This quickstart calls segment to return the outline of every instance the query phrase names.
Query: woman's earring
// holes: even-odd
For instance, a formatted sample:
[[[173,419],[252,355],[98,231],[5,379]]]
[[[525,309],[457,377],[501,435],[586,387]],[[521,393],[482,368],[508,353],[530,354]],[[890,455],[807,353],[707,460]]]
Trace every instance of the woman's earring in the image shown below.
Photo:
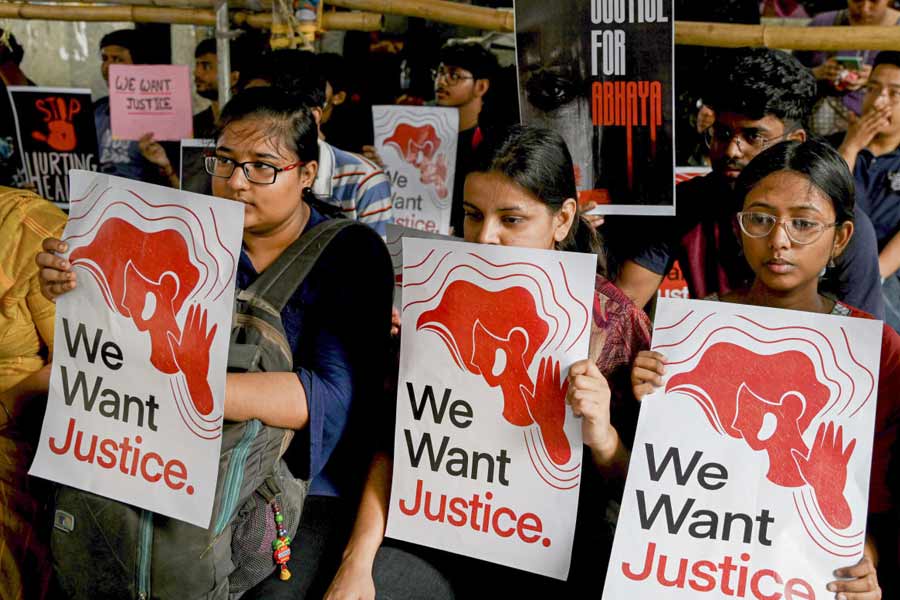
[[[832,256],[829,261],[827,268],[835,268],[836,266],[835,259],[834,261],[834,256]]]

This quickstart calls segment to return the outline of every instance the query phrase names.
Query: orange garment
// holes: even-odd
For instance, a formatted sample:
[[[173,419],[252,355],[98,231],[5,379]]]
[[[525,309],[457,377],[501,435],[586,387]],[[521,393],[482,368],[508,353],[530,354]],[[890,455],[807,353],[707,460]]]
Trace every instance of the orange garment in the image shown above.
[[[43,411],[42,400],[11,398],[7,391],[44,366],[53,344],[54,305],[40,294],[35,258],[45,237],[60,237],[67,217],[52,204],[32,193],[0,186],[0,508],[0,600],[39,599],[45,598],[51,571],[46,538],[41,529],[46,525],[46,492],[41,492],[41,482],[28,478],[27,470],[33,457]]]

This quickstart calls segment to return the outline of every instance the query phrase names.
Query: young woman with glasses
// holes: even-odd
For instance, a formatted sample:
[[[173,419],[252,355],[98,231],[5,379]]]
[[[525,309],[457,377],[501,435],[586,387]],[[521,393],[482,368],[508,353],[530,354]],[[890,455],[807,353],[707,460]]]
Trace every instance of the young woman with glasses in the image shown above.
[[[819,279],[829,263],[845,249],[853,233],[854,184],[846,165],[838,153],[824,144],[811,142],[782,142],[761,153],[743,170],[736,183],[736,191],[743,199],[743,209],[738,215],[744,255],[756,277],[750,287],[715,299],[726,302],[864,318],[873,318],[866,313],[820,294],[818,290]],[[876,422],[876,436],[870,497],[870,517],[875,519],[896,510],[886,483],[887,458],[895,442],[900,413],[897,397],[900,392],[900,336],[885,325],[883,333]],[[873,561],[872,535],[865,556],[857,565],[837,570],[834,574],[842,580],[821,583],[843,600],[874,600],[882,597]],[[635,397],[641,398],[662,384],[666,357],[657,352],[644,351],[639,354],[632,371],[632,384]],[[879,531],[870,521],[870,532],[886,534],[883,539],[896,545],[896,532]]]
[[[288,567],[293,576],[285,583],[274,573],[243,598],[284,598],[321,597],[336,568],[349,533],[369,459],[370,445],[362,434],[365,408],[379,393],[384,380],[383,357],[387,354],[393,279],[390,257],[380,237],[366,226],[344,229],[322,254],[282,312],[282,322],[293,356],[293,372],[235,373],[227,374],[224,413],[225,419],[238,422],[255,418],[268,425],[298,430],[284,457],[293,475],[311,481]],[[323,206],[310,192],[318,167],[317,127],[311,114],[287,94],[274,88],[253,88],[236,95],[222,110],[214,153],[206,161],[215,197],[244,204],[243,243],[237,273],[237,287],[247,288],[301,235],[326,219]],[[60,240],[47,239],[37,260],[41,267],[41,289],[50,300],[76,287],[76,274],[68,263],[54,253],[66,251]]]

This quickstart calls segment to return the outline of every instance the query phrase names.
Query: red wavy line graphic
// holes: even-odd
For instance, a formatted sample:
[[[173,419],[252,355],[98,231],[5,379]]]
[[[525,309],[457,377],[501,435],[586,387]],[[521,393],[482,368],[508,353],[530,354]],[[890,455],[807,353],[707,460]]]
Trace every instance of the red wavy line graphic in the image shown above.
[[[792,497],[797,513],[801,517],[801,522],[807,534],[814,543],[821,549],[827,553],[837,557],[847,558],[856,557],[859,553],[845,554],[836,553],[824,547],[811,533],[801,512],[796,499],[796,494],[793,494]]]
[[[762,329],[774,332],[778,332],[790,329],[797,329],[811,333],[822,338],[830,349],[834,363],[839,372],[840,372],[851,381],[851,386],[850,399],[855,393],[855,380],[839,365],[835,350],[830,341],[825,335],[818,331],[808,327],[798,326],[788,326],[776,328],[772,328],[764,326],[744,316],[738,317]],[[821,413],[823,415],[827,414],[839,400],[841,394],[843,396],[843,387],[834,380],[825,375],[825,379],[839,386],[840,393],[833,403],[825,408]],[[812,345],[818,352],[818,347],[811,340],[806,342]],[[824,375],[824,360],[820,354],[822,370]]]
[[[420,263],[406,267],[409,270],[415,269],[421,266],[427,262],[434,253],[435,251],[433,248]],[[402,250],[402,245],[401,247],[401,252]]]
[[[541,453],[549,459],[550,455],[544,443],[543,437],[534,435],[534,428],[530,428],[529,431],[531,434],[531,442],[534,446],[534,450],[541,465],[551,478],[567,483],[573,481],[582,476],[579,472],[573,477],[566,479],[556,476],[544,463],[544,461],[541,457]],[[554,465],[555,469],[561,473],[571,473],[581,468],[581,462],[570,469],[563,469]],[[551,459],[549,464],[553,465],[553,461]],[[540,448],[541,452],[537,452]]]
[[[232,264],[229,274],[229,276],[224,279],[223,288],[214,299],[214,301],[218,300],[225,291],[232,287],[235,277],[237,264],[236,259],[232,252],[225,246],[221,239],[218,229],[216,217],[211,207],[208,207],[213,225],[215,234],[220,247],[226,252],[230,259]],[[204,297],[208,298],[214,290],[214,288]]]
[[[558,350],[567,338],[572,327],[572,320],[566,309],[562,305],[556,295],[555,287],[549,273],[542,267],[533,263],[523,262],[516,262],[500,264],[496,264],[480,256],[470,252],[469,255],[484,262],[490,266],[498,269],[516,266],[524,266],[533,268],[541,272],[546,277],[553,301],[556,305],[566,317],[567,323],[566,330],[561,340],[555,349]],[[547,345],[548,346],[552,338],[548,338],[548,341],[538,350],[541,354]],[[585,312],[586,315],[589,314],[586,307],[576,300]],[[537,284],[539,289],[542,289],[536,278],[529,276]],[[546,314],[553,316],[550,312],[545,310]]]
[[[413,283],[405,283],[403,287],[417,287],[423,285],[427,283],[433,278],[437,271],[440,267],[444,260],[453,254],[453,251],[448,251],[438,262],[434,269],[428,276],[425,280]],[[410,267],[411,269],[416,267]]]
[[[692,315],[695,311],[691,310],[681,319],[675,323],[671,325],[658,327],[655,328],[656,331],[662,331],[676,328],[680,325]]]
[[[833,529],[827,521],[821,511],[817,503],[812,500],[810,502],[816,510],[817,515],[822,522],[823,522],[833,535],[846,539],[850,539],[857,538],[864,535],[863,531],[848,535],[842,534]],[[808,488],[802,488],[800,491],[801,494],[807,493],[812,494],[812,491]]]
[[[540,471],[534,461],[531,451],[528,438],[527,433],[523,431],[523,435],[525,439],[526,450],[527,450],[530,460],[534,469],[545,483],[550,486],[558,490],[564,491],[568,490],[573,489],[577,487],[577,483],[568,487],[562,487],[554,484],[547,480],[544,476]]]
[[[575,298],[571,291],[568,283],[565,269],[561,261],[559,264],[566,290],[572,300],[581,307],[585,314],[585,323],[573,342],[564,350],[568,353],[581,337],[590,320],[590,314],[585,306]]]
[[[682,339],[678,341],[673,343],[656,346],[654,350],[676,346],[681,344],[690,338],[702,325],[705,321],[712,317],[716,313],[711,313],[705,317]],[[677,364],[675,363],[669,363],[672,364]]]
[[[816,523],[816,519],[806,502],[806,496],[801,492],[800,496],[809,519],[817,533],[829,543],[838,548],[845,549],[855,548],[863,545],[863,542],[859,542],[849,545],[845,545],[839,544],[831,540],[829,536],[822,532]],[[811,501],[812,504],[818,507],[817,503]]]
[[[855,416],[868,402],[871,398],[874,388],[874,374],[866,367],[857,361],[850,346],[845,329],[841,326],[841,332],[851,360],[868,374],[870,379],[870,388],[865,399],[859,407],[848,416],[852,417]],[[849,405],[849,400],[848,405],[838,413],[840,416]]]

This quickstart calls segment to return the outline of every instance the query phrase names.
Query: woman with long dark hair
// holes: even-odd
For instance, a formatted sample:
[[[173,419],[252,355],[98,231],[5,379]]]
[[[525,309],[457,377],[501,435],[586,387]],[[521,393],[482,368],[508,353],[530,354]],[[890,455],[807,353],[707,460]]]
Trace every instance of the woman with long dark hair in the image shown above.
[[[406,544],[382,544],[390,492],[393,428],[387,427],[387,440],[373,462],[357,521],[343,563],[329,591],[328,600],[374,598],[376,591],[389,597],[469,597],[484,578],[501,579],[512,595],[517,588],[532,594],[578,591],[582,582],[597,586],[597,566],[610,549],[612,528],[606,516],[607,501],[619,501],[637,416],[637,404],[630,394],[629,369],[638,351],[649,347],[649,319],[606,278],[602,244],[593,229],[579,214],[573,164],[568,148],[559,133],[540,128],[516,126],[479,148],[474,169],[466,178],[463,203],[465,241],[540,249],[596,253],[598,257],[589,357],[571,366],[566,400],[582,423],[583,440],[593,460],[585,462],[571,577],[568,584],[484,562],[453,557]]]
[[[869,314],[818,293],[819,280],[833,259],[844,251],[853,233],[854,184],[846,164],[833,148],[817,142],[783,142],[759,154],[742,172],[736,183],[736,191],[743,199],[743,209],[738,215],[744,256],[756,276],[749,288],[731,292],[718,301],[871,319]],[[889,513],[896,510],[896,499],[892,500],[887,484],[887,463],[893,445],[895,453],[900,409],[897,398],[900,388],[900,336],[885,324],[881,344],[876,431],[870,492],[870,542],[884,537],[884,543],[867,544],[866,555],[859,564],[836,571],[835,576],[848,579],[828,583],[828,588],[847,600],[876,599],[882,597],[870,552],[876,544],[884,553],[893,553],[897,537],[896,528],[872,526],[890,523]],[[640,398],[662,384],[665,359],[659,352],[643,351],[638,356],[631,374],[635,397]]]

